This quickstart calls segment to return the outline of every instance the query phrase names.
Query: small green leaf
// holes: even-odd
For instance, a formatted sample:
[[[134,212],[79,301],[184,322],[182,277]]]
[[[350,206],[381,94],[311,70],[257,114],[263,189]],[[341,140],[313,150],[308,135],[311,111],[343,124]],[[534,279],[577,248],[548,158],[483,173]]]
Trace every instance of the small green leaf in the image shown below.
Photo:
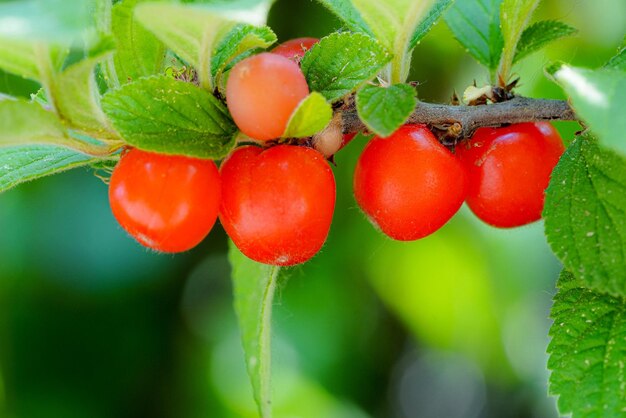
[[[370,130],[381,137],[386,137],[390,135],[405,123],[415,108],[417,102],[415,89],[407,84],[397,84],[389,87],[367,86],[360,90],[356,96],[356,104],[359,117]]]
[[[500,26],[500,6],[503,0],[456,0],[453,6],[449,9],[444,18],[455,37],[477,61],[493,71],[497,68],[502,52],[503,44],[503,38]]]
[[[563,37],[574,35],[578,30],[562,22],[546,20],[548,21],[540,21],[533,24],[526,28],[521,35],[518,43],[513,61],[515,63],[552,42]]]
[[[364,34],[336,33],[322,39],[319,43],[312,47],[304,56],[301,62],[302,69],[311,90],[320,92],[328,101],[333,102],[354,91],[359,87],[376,76],[381,69],[391,58],[384,50],[378,42]]]
[[[292,114],[282,138],[302,138],[311,136],[323,130],[331,120],[333,115],[332,107],[326,101],[324,97],[319,93],[313,92],[300,102],[298,106]]]
[[[211,63],[215,49],[223,37],[235,26],[235,22],[230,21],[208,10],[199,7],[149,2],[138,5],[135,9],[135,16],[138,21],[184,60],[196,69],[202,86],[210,90],[215,88],[211,74]]]
[[[610,151],[598,147],[593,139],[586,137],[578,137],[570,146],[553,172],[550,184],[547,190],[544,212],[546,236],[551,247],[567,269],[590,288],[615,295],[626,295],[626,215],[626,160]]]
[[[84,34],[84,31],[94,24],[92,16],[92,2],[81,0],[23,0],[17,1],[0,2],[0,36],[18,39],[26,39],[44,41],[48,43],[67,43]]]
[[[192,84],[167,77],[162,76],[141,79],[109,92],[102,99],[103,109],[115,128],[130,145],[144,150],[168,154],[184,155],[201,158],[216,159],[224,157],[234,146],[236,129],[225,106],[210,93]]]
[[[437,22],[446,10],[453,4],[455,0],[436,0],[434,4],[414,31],[409,44],[409,50],[412,50]]]
[[[355,32],[359,32],[367,34],[373,37],[374,34],[362,18],[360,13],[350,1],[340,0],[317,0],[327,8],[346,24],[349,29]]]
[[[144,76],[149,76],[159,73],[165,63],[166,53],[165,46],[156,37],[137,22],[133,14],[134,8],[143,0],[126,0],[113,6],[111,19],[112,30],[117,47],[114,57],[115,70],[119,83],[124,84]]]
[[[621,70],[622,71],[626,71],[626,46],[622,46],[616,55],[611,58],[605,65],[605,68]]]
[[[103,136],[114,139],[115,135],[110,128],[107,118],[100,106],[100,95],[95,75],[95,66],[113,52],[113,44],[105,44],[91,56],[72,65],[55,77],[52,90],[56,106],[59,113],[73,128],[98,138]]]
[[[624,371],[624,361],[626,357],[626,300],[595,292],[588,289],[569,272],[563,270],[557,285],[558,289],[551,312],[551,317],[554,321],[549,333],[552,339],[548,347],[549,358],[548,367],[552,372],[550,378],[550,393],[558,398],[559,411],[563,415],[571,414],[576,418],[623,417],[626,406],[626,375]]]
[[[626,73],[620,70],[607,68],[595,70],[583,69],[564,65],[550,67],[549,71],[569,96],[573,107],[577,115],[587,123],[591,130],[598,138],[601,144],[617,151],[626,156],[626,138],[624,134],[626,130],[626,119],[623,114],[626,107]]]
[[[229,241],[229,258],[232,268],[232,277],[234,292],[234,302],[239,324],[248,372],[253,389],[253,393],[262,418],[271,418],[271,321],[273,300],[280,271],[280,267],[261,264],[247,258],[237,249],[233,243]]]
[[[28,146],[9,147],[5,148],[0,147],[0,192],[5,191],[21,183],[67,170],[72,168],[87,165],[99,160],[76,151],[63,147],[51,145],[30,145]]]
[[[277,41],[276,35],[269,27],[257,27],[246,24],[236,24],[222,39],[216,47],[211,62],[211,73],[214,79],[218,77],[232,60],[247,52],[258,48],[265,49]]]
[[[508,81],[508,79],[517,49],[517,45],[524,30],[527,26],[540,0],[503,0],[501,7],[501,28],[504,42],[502,54],[499,67],[499,73],[504,81]]]

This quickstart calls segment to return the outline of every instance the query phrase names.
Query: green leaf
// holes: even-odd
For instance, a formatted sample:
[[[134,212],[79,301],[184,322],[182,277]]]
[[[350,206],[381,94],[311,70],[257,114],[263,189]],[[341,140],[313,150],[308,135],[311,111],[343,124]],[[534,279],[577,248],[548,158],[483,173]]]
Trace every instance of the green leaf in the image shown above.
[[[626,156],[626,138],[624,134],[626,130],[626,119],[623,114],[626,107],[626,73],[616,69],[606,69],[590,70],[563,65],[550,67],[549,70],[554,78],[563,88],[569,97],[576,114],[586,122],[591,130],[598,138],[601,144],[616,150]]]
[[[0,2],[0,36],[18,39],[26,39],[44,41],[48,43],[67,43],[84,34],[84,31],[94,24],[92,16],[92,2],[81,0],[23,0],[17,1]]]
[[[212,90],[214,85],[211,73],[211,67],[212,59],[215,49],[223,37],[235,26],[235,22],[230,21],[212,12],[198,7],[158,3],[145,3],[137,6],[135,10],[135,16],[140,23],[160,39],[169,48],[197,70],[199,79],[203,87]]]
[[[360,13],[350,1],[340,0],[317,0],[326,7],[346,24],[349,29],[355,32],[361,32],[374,37],[374,34],[362,17]]]
[[[578,30],[562,22],[546,20],[534,23],[524,30],[518,42],[513,62],[514,63],[524,58],[530,54],[542,48],[548,44],[560,38],[576,34]]]
[[[383,67],[391,58],[384,50],[378,42],[366,35],[346,33],[335,33],[324,38],[310,49],[304,56],[301,62],[302,70],[312,91],[317,91],[324,95],[328,101],[333,102],[354,91],[359,87],[376,76]]]
[[[508,82],[509,77],[516,52],[518,42],[540,0],[503,0],[501,7],[501,28],[504,42],[503,44],[504,48],[502,54],[499,67],[499,75],[502,81]]]
[[[399,36],[403,36],[406,41],[410,39],[415,29],[427,13],[432,3],[432,0],[417,1],[411,0],[389,0],[385,1],[373,0],[351,0],[352,3],[372,31],[374,35],[388,51],[396,53],[396,41]]]
[[[230,62],[248,51],[260,48],[265,49],[277,41],[277,37],[271,29],[267,27],[257,27],[246,24],[236,24],[222,39],[216,47],[211,62],[211,74],[214,79],[218,77],[225,69]]]
[[[500,27],[500,6],[503,0],[456,0],[453,6],[449,9],[444,18],[455,37],[477,61],[493,71],[497,68],[501,56],[504,41]]]
[[[331,120],[333,115],[332,107],[326,101],[324,97],[319,93],[313,92],[300,102],[298,106],[294,111],[291,116],[282,138],[302,138],[311,136],[323,130]]]
[[[436,23],[446,10],[453,4],[455,0],[436,0],[434,4],[422,20],[417,26],[414,31],[409,44],[409,49],[411,51]]]
[[[28,146],[9,147],[5,148],[0,147],[0,192],[5,191],[21,183],[67,170],[76,167],[87,165],[98,160],[84,154],[63,147],[51,145],[32,145]]]
[[[91,155],[108,155],[116,148],[94,142],[86,142],[77,137],[71,137],[61,122],[55,114],[46,110],[38,102],[29,102],[22,100],[5,100],[0,102],[0,148],[27,145],[42,145],[51,144],[68,148]]]
[[[68,52],[67,48],[55,47],[50,47],[41,42],[30,41],[0,37],[0,69],[32,80],[41,81],[51,77],[51,73],[60,70]]]
[[[398,84],[387,87],[366,86],[357,93],[356,98],[356,104],[359,117],[369,129],[377,135],[382,137],[386,137],[390,135],[405,123],[415,108],[417,102],[415,89],[407,84]]]
[[[626,406],[626,375],[624,371],[624,361],[626,357],[626,300],[595,292],[586,288],[567,271],[563,271],[557,285],[558,289],[551,312],[551,317],[554,321],[550,331],[551,341],[548,348],[549,358],[548,367],[552,372],[550,378],[550,393],[558,397],[559,412],[564,415],[571,414],[576,418],[623,417]]]
[[[100,94],[95,75],[95,66],[113,52],[114,45],[105,42],[98,50],[94,51],[92,56],[70,66],[55,78],[53,84],[53,94],[58,112],[73,128],[98,138],[103,137],[114,138],[115,136],[100,105]]]
[[[38,104],[21,100],[0,101],[0,104],[0,143],[0,147],[30,144],[55,144],[64,143],[66,139],[65,129],[59,119],[52,113],[46,110]]]
[[[166,53],[165,46],[153,34],[137,23],[133,14],[134,8],[143,0],[124,0],[123,2],[115,4],[112,9],[111,23],[117,49],[113,59],[118,82],[124,84],[144,76],[149,76],[159,73],[165,63]]]
[[[115,128],[130,145],[147,151],[211,159],[223,158],[234,147],[236,129],[225,106],[210,93],[192,84],[167,77],[161,76],[141,79],[109,92],[102,99],[103,109]]]
[[[229,258],[232,268],[232,277],[234,292],[234,300],[249,376],[252,384],[254,397],[258,406],[261,418],[271,418],[271,320],[273,300],[280,271],[280,267],[261,264],[247,258],[237,249],[233,243],[229,241]]]
[[[626,46],[622,46],[616,55],[611,58],[605,65],[605,68],[621,70],[622,71],[626,71]]]
[[[607,150],[598,147],[590,137],[578,137],[569,147],[552,174],[552,178],[546,193],[544,213],[546,235],[551,248],[563,263],[565,267],[590,288],[615,295],[626,295],[626,189],[626,160]]]
[[[378,41],[384,46],[387,51],[392,53],[392,59],[386,81],[393,83],[405,82],[409,75],[411,55],[410,45],[413,38],[420,25],[428,14],[435,0],[389,0],[385,1],[373,0],[351,0],[371,30]]]

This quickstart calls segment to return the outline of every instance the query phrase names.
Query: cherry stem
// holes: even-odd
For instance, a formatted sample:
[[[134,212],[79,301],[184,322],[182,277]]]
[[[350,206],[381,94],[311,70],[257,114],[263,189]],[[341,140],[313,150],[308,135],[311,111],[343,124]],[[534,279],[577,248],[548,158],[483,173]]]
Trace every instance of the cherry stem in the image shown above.
[[[538,121],[560,120],[565,121],[579,121],[573,110],[566,101],[547,99],[536,99],[517,96],[510,100],[498,103],[472,106],[462,105],[448,105],[419,102],[406,123],[426,124],[443,144],[453,144],[470,137],[479,127],[499,127],[507,124]],[[343,122],[343,133],[366,132],[367,128],[359,118],[353,100],[351,104],[342,110]]]

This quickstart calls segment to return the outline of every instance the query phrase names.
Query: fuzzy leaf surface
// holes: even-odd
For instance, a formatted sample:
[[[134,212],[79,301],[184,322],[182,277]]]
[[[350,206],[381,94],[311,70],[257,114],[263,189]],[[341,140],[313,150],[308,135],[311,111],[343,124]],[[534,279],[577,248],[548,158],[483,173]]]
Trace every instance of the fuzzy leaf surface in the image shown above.
[[[607,68],[592,70],[573,67],[566,65],[559,65],[549,68],[548,70],[569,96],[576,114],[586,122],[591,130],[597,137],[602,145],[609,147],[626,156],[626,117],[624,117],[626,106],[626,72],[616,69]]]
[[[390,135],[405,123],[415,108],[417,102],[415,89],[407,84],[397,84],[388,87],[366,86],[357,93],[356,100],[357,110],[360,118],[370,130],[380,137],[386,137]]]
[[[25,145],[27,146],[7,147],[0,147],[0,192],[3,192],[25,182],[49,175],[68,170],[76,167],[85,166],[98,160],[76,151],[63,147],[52,145]]]
[[[551,394],[559,397],[558,402],[559,412],[564,415],[569,414],[576,418],[622,417],[626,406],[626,375],[624,371],[624,360],[626,356],[626,299],[619,297],[615,297],[589,290],[569,272],[563,270],[557,284],[558,289],[551,312],[551,317],[554,321],[549,333],[552,339],[548,348],[549,358],[548,367],[551,371],[549,390]]]
[[[544,212],[546,236],[552,249],[567,269],[585,285],[598,291],[617,295],[626,296],[626,190],[626,160],[613,152],[599,147],[591,137],[578,137],[569,147],[553,172],[550,184],[547,190]]]
[[[578,32],[576,29],[562,22],[549,20],[537,22],[527,27],[522,33],[518,43],[513,61],[514,63],[524,58],[534,52],[539,50],[548,44],[554,41],[567,36],[572,36]]]
[[[148,151],[210,159],[224,158],[234,146],[236,128],[230,117],[226,107],[209,92],[192,84],[167,77],[161,76],[141,79],[105,94],[102,101],[103,108],[115,128],[130,145]]]
[[[329,102],[333,102],[354,91],[362,85],[375,77],[382,68],[391,58],[377,41],[366,35],[346,33],[335,33],[322,39],[305,54],[301,62],[301,67],[311,90],[320,92]]]
[[[331,106],[326,101],[323,95],[317,92],[313,92],[301,101],[291,116],[285,131],[282,137],[287,138],[302,138],[311,136],[323,130],[332,119],[333,113]]]
[[[253,394],[258,407],[261,418],[271,418],[271,323],[273,300],[280,270],[280,267],[261,264],[251,260],[242,254],[230,240],[229,242],[229,260],[232,267],[231,277],[233,282],[235,311],[237,315],[248,372],[253,390]]]
[[[502,53],[504,42],[500,26],[500,7],[503,0],[456,0],[445,15],[444,18],[455,37],[477,61],[492,70],[496,69]]]

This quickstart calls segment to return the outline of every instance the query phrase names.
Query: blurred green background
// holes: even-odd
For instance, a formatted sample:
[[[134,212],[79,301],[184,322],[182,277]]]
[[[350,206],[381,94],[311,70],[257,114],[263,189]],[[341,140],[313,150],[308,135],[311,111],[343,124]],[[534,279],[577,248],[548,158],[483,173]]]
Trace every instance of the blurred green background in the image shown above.
[[[351,190],[353,168],[367,140],[360,136],[336,157],[337,210],[329,238],[321,253],[306,265],[289,270],[276,298],[274,330],[274,408],[278,418],[388,418],[557,417],[554,401],[547,396],[546,356],[548,315],[559,266],[545,242],[542,222],[512,230],[499,230],[480,224],[466,208],[436,234],[414,243],[395,243],[375,231],[356,207]],[[13,418],[256,417],[234,317],[224,232],[218,226],[201,246],[183,255],[156,255],[138,245],[117,225],[108,208],[106,184],[83,168],[28,184],[0,195],[0,416]],[[521,78],[520,93],[528,96],[562,98],[562,92],[543,75],[542,68],[556,59],[591,67],[600,65],[613,54],[623,38],[626,25],[626,3],[622,0],[544,0],[534,19],[560,19],[581,30],[579,36],[562,41],[526,60],[517,70]],[[416,49],[411,78],[420,82],[419,93],[422,100],[445,101],[474,81],[486,83],[489,76],[456,43],[444,23],[439,23]],[[300,36],[323,36],[341,27],[337,20],[312,0],[278,0],[271,10],[269,22],[281,41]],[[38,89],[37,84],[0,72],[0,92],[27,97]],[[579,127],[572,123],[557,124],[567,142]]]

